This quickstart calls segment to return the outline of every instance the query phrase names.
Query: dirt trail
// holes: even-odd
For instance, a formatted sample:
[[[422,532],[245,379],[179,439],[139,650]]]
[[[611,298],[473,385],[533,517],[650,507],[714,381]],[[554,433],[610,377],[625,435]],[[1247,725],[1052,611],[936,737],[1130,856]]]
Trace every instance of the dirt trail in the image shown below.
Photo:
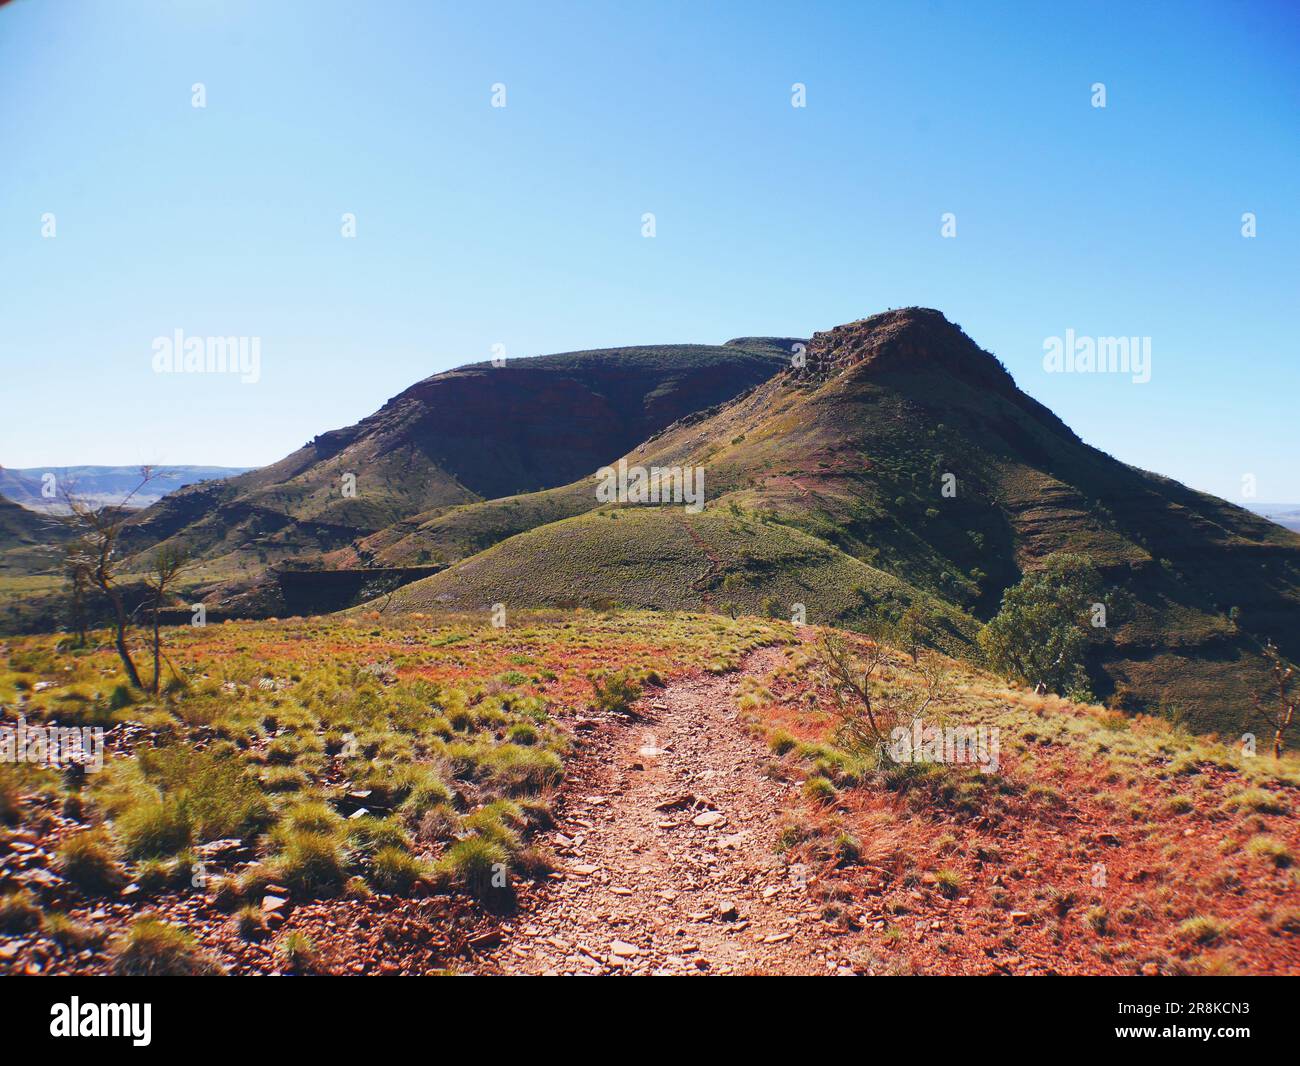
[[[501,945],[478,957],[470,969],[501,973],[738,973],[821,974],[837,972],[839,961],[826,955],[836,949],[808,892],[800,867],[789,867],[774,850],[784,808],[799,802],[793,786],[765,776],[770,754],[738,721],[735,698],[739,674],[683,678],[663,690],[650,690],[636,705],[641,721],[615,717],[577,723],[590,743],[574,761],[559,813],[559,825],[544,841],[561,859],[560,876],[523,899],[520,913],[504,925]],[[760,673],[776,662],[776,649],[760,649],[747,659],[747,672]]]

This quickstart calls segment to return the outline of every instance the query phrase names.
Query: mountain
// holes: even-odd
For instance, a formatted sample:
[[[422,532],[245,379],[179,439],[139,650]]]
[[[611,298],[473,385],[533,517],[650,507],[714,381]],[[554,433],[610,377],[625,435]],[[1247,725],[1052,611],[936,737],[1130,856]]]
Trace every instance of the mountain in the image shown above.
[[[1118,591],[1091,666],[1095,690],[1132,709],[1165,710],[1201,727],[1238,731],[1260,677],[1255,642],[1271,636],[1292,657],[1300,653],[1300,537],[1240,508],[1118,461],[1084,442],[1050,411],[1019,389],[1005,368],[936,310],[913,308],[887,312],[814,335],[805,366],[791,367],[717,410],[681,420],[622,456],[628,466],[703,468],[708,509],[692,515],[681,506],[604,505],[591,478],[540,493],[460,507],[402,525],[364,541],[389,565],[421,555],[460,561],[438,574],[406,586],[387,601],[388,609],[553,605],[568,601],[689,609],[727,603],[788,616],[802,603],[808,621],[853,625],[884,598],[903,604],[920,597],[947,605],[950,639],[968,641],[977,621],[995,613],[1005,589],[1055,551],[1087,553]]]
[[[429,515],[489,498],[569,483],[689,413],[721,403],[763,381],[788,362],[794,338],[741,338],[720,346],[672,345],[602,349],[470,365],[426,378],[387,402],[381,409],[355,425],[322,434],[275,464],[221,481],[193,485],[172,494],[133,519],[126,544],[137,553],[166,540],[181,544],[202,561],[198,574],[214,602],[262,613],[282,608],[267,577],[267,566],[341,551],[350,558],[359,539],[416,515]],[[336,567],[349,561],[343,557],[325,562]]]
[[[59,514],[69,513],[61,494],[66,490],[96,505],[119,506],[125,501],[129,508],[142,508],[156,502],[169,493],[193,483],[232,476],[245,472],[247,467],[189,466],[157,466],[152,480],[139,491],[135,492],[140,483],[140,466],[92,466],[13,468],[0,468],[0,496],[34,510]],[[51,486],[56,495],[47,495],[46,484]]]

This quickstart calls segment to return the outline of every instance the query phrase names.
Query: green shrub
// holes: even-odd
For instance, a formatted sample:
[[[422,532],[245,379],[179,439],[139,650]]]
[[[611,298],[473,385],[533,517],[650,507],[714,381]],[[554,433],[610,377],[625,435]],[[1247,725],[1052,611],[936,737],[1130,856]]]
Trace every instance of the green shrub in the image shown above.
[[[594,674],[589,676],[593,686],[593,703],[596,709],[609,713],[629,714],[633,704],[641,695],[641,685],[635,678],[633,671],[625,669],[604,674]]]
[[[115,976],[198,976],[223,974],[224,968],[199,948],[193,937],[182,929],[154,918],[142,918],[133,923],[129,930],[114,943],[110,950],[110,970]]]
[[[1027,572],[1018,583],[1005,591],[999,613],[979,632],[979,645],[991,667],[1010,677],[1057,692],[1082,694],[1087,685],[1086,656],[1093,633],[1089,625],[1088,606],[1102,596],[1101,577],[1089,558],[1080,555],[1060,553],[1048,556],[1037,569]]]

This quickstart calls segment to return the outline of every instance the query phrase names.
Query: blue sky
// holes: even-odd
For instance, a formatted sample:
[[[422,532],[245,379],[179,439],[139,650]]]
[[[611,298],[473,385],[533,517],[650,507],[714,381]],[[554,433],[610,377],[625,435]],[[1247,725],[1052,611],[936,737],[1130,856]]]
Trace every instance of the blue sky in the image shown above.
[[[1300,298],[1300,14],[1293,4],[660,4],[437,4],[200,0],[150,3],[19,0],[0,9],[0,379],[5,383],[0,459],[7,466],[150,462],[255,465],[276,460],[319,432],[358,420],[417,379],[505,348],[508,357],[631,343],[718,342],[740,334],[805,335],[894,305],[937,306],[1005,362],[1019,383],[1091,442],[1123,459],[1237,501],[1249,473],[1261,500],[1300,500],[1300,350],[1296,321]],[[152,339],[174,332],[261,337],[261,380],[152,373]],[[1151,337],[1152,380],[1044,373],[1043,340],[1066,333]],[[357,238],[339,236],[343,212],[356,214]],[[1241,237],[1242,213],[1256,214],[1258,236]],[[807,107],[790,107],[794,82],[807,85]],[[491,86],[505,83],[507,107],[491,108]],[[641,237],[642,213],[656,214],[656,237]],[[941,237],[943,213],[956,214],[957,237]],[[1093,83],[1106,84],[1106,108],[1091,107]],[[195,82],[205,86],[207,107],[191,106]],[[41,237],[44,214],[55,215],[56,237]]]

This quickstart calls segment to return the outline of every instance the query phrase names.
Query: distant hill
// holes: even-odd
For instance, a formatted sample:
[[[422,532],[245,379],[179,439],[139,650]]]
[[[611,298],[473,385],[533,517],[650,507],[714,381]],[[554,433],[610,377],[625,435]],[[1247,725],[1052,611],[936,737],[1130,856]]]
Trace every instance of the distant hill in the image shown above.
[[[65,519],[32,511],[0,497],[0,578],[56,571],[62,563],[61,545],[71,536],[71,530]]]
[[[1122,463],[1081,441],[1059,418],[1019,389],[1002,365],[936,310],[908,309],[874,316],[813,336],[805,367],[788,369],[710,414],[686,418],[625,454],[628,465],[704,467],[709,510],[693,517],[678,507],[603,506],[590,478],[541,493],[467,505],[399,525],[362,543],[389,566],[422,556],[461,562],[396,592],[389,609],[553,604],[564,599],[684,608],[729,602],[786,616],[801,602],[810,621],[850,625],[880,599],[925,596],[947,604],[957,617],[986,618],[996,611],[1004,589],[1054,551],[1085,552],[1124,593],[1092,665],[1096,690],[1134,709],[1167,710],[1205,728],[1238,729],[1259,676],[1253,641],[1272,636],[1292,655],[1300,655],[1300,536],[1223,501]]]
[[[1300,532],[1300,504],[1294,503],[1254,503],[1247,505],[1249,510],[1266,518],[1275,523],[1293,531]]]
[[[404,521],[487,499],[569,483],[689,413],[722,403],[768,378],[788,362],[794,338],[747,338],[722,345],[671,345],[613,348],[507,360],[503,366],[478,363],[435,375],[407,389],[356,425],[322,434],[279,462],[229,479],[189,486],[163,499],[133,519],[126,547],[136,553],[166,540],[183,546],[203,561],[198,573],[216,602],[261,613],[277,610],[267,567],[341,551],[350,557],[337,565],[369,565],[372,561],[360,544],[364,537]]]
[[[144,508],[176,490],[194,483],[233,476],[245,472],[247,467],[190,466],[163,466],[155,469],[154,476],[142,490],[126,499],[140,483],[140,467],[83,465],[67,467],[0,468],[0,496],[32,510],[58,514],[69,513],[63,497],[66,490],[99,506],[120,506],[124,501],[129,508]]]

